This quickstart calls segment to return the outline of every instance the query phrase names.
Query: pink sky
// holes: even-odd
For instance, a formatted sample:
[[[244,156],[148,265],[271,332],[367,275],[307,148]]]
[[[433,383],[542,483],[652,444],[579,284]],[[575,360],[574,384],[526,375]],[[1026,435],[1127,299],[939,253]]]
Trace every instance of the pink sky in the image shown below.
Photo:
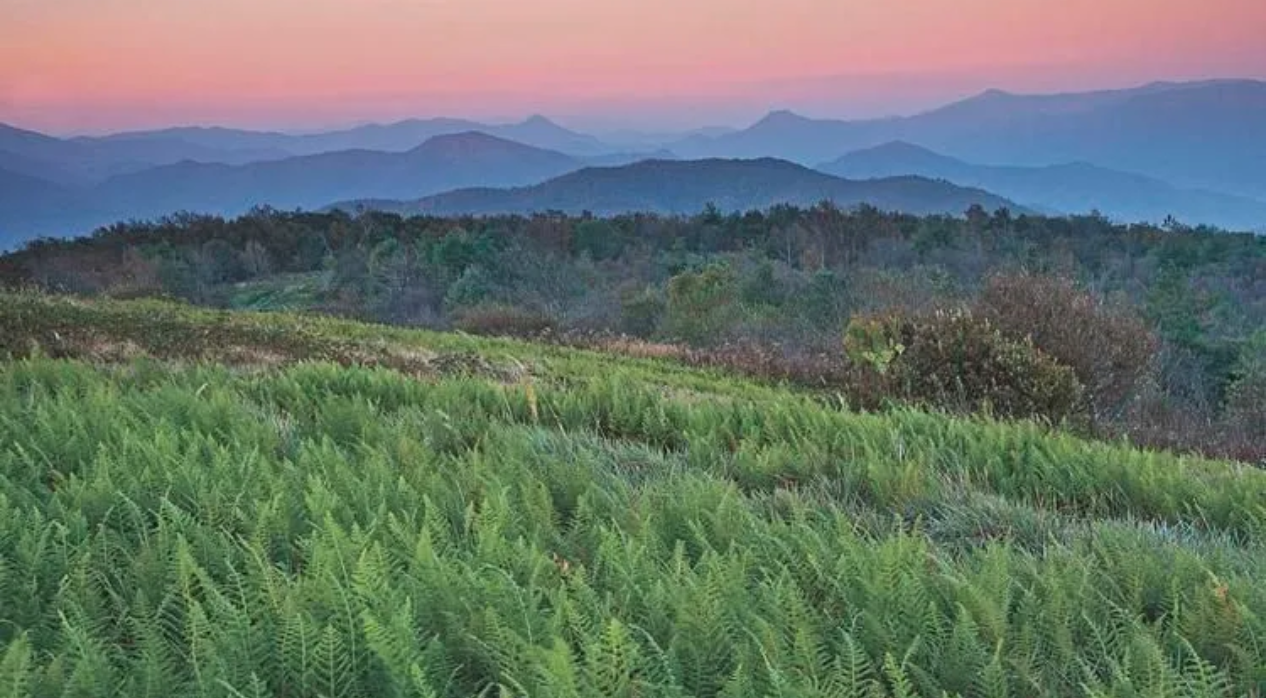
[[[1036,91],[1126,86],[1151,80],[1211,77],[1266,77],[1266,0],[0,0],[0,120],[59,133],[199,123],[299,128],[437,114],[509,119],[540,111],[572,122],[688,125],[747,120],[773,107],[801,108],[817,115],[859,116],[910,110],[991,87]]]

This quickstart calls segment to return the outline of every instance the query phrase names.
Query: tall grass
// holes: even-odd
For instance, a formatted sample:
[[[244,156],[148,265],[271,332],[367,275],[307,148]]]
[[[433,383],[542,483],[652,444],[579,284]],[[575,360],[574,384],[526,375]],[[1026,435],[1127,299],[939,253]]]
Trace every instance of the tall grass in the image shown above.
[[[314,362],[247,372],[224,366],[134,360],[105,366],[35,356],[0,365],[0,688],[6,695],[37,696],[1077,696],[1257,696],[1266,688],[1266,473],[1231,465],[1088,442],[1027,426],[957,420],[909,411],[883,415],[852,414],[794,394],[693,374],[688,378],[650,366],[544,353],[535,357],[555,379],[532,382],[487,375],[413,377],[390,369]],[[515,345],[459,340],[492,355]]]

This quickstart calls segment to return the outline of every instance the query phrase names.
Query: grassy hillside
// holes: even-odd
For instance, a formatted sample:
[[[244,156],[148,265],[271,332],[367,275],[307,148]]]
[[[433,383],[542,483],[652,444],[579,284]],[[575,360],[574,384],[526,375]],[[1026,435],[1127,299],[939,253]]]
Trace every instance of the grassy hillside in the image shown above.
[[[1259,695],[1266,688],[1265,473],[1229,464],[1091,443],[1026,425],[959,420],[914,412],[851,414],[818,398],[646,360],[289,315],[223,313],[158,303],[86,302],[7,293],[0,300],[0,430],[0,681],[6,695],[427,696],[884,696]]]

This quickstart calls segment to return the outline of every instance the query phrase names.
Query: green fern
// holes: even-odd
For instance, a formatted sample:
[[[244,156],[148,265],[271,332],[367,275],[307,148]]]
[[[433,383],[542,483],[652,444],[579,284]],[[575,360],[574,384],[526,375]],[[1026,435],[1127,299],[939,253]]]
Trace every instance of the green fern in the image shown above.
[[[23,633],[14,640],[8,643],[0,660],[0,693],[17,698],[24,698],[29,695],[31,676],[34,670],[32,651],[27,633]]]
[[[537,380],[538,419],[531,419],[514,388],[477,376],[412,379],[386,369],[315,364],[242,372],[211,365],[100,366],[44,359],[0,365],[0,686],[16,695],[429,696],[876,696],[1255,695],[1266,681],[1260,662],[1266,630],[1266,562],[1255,532],[1266,531],[1266,475],[1223,464],[1091,443],[1025,426],[955,420],[914,412],[853,414],[789,392],[636,364],[599,368],[566,351],[549,357],[560,379]]]

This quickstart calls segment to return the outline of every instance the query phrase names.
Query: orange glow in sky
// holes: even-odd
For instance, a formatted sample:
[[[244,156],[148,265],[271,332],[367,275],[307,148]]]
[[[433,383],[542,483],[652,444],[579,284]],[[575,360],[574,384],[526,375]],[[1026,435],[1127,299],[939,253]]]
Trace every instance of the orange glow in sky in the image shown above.
[[[1266,77],[1266,0],[0,0],[0,120],[62,133],[195,122],[304,127],[359,120],[438,115],[515,117],[534,112],[615,117],[660,111],[688,123],[802,103],[841,113],[904,108],[911,104],[991,87],[1030,91],[1123,86],[1150,80],[1210,77]]]

